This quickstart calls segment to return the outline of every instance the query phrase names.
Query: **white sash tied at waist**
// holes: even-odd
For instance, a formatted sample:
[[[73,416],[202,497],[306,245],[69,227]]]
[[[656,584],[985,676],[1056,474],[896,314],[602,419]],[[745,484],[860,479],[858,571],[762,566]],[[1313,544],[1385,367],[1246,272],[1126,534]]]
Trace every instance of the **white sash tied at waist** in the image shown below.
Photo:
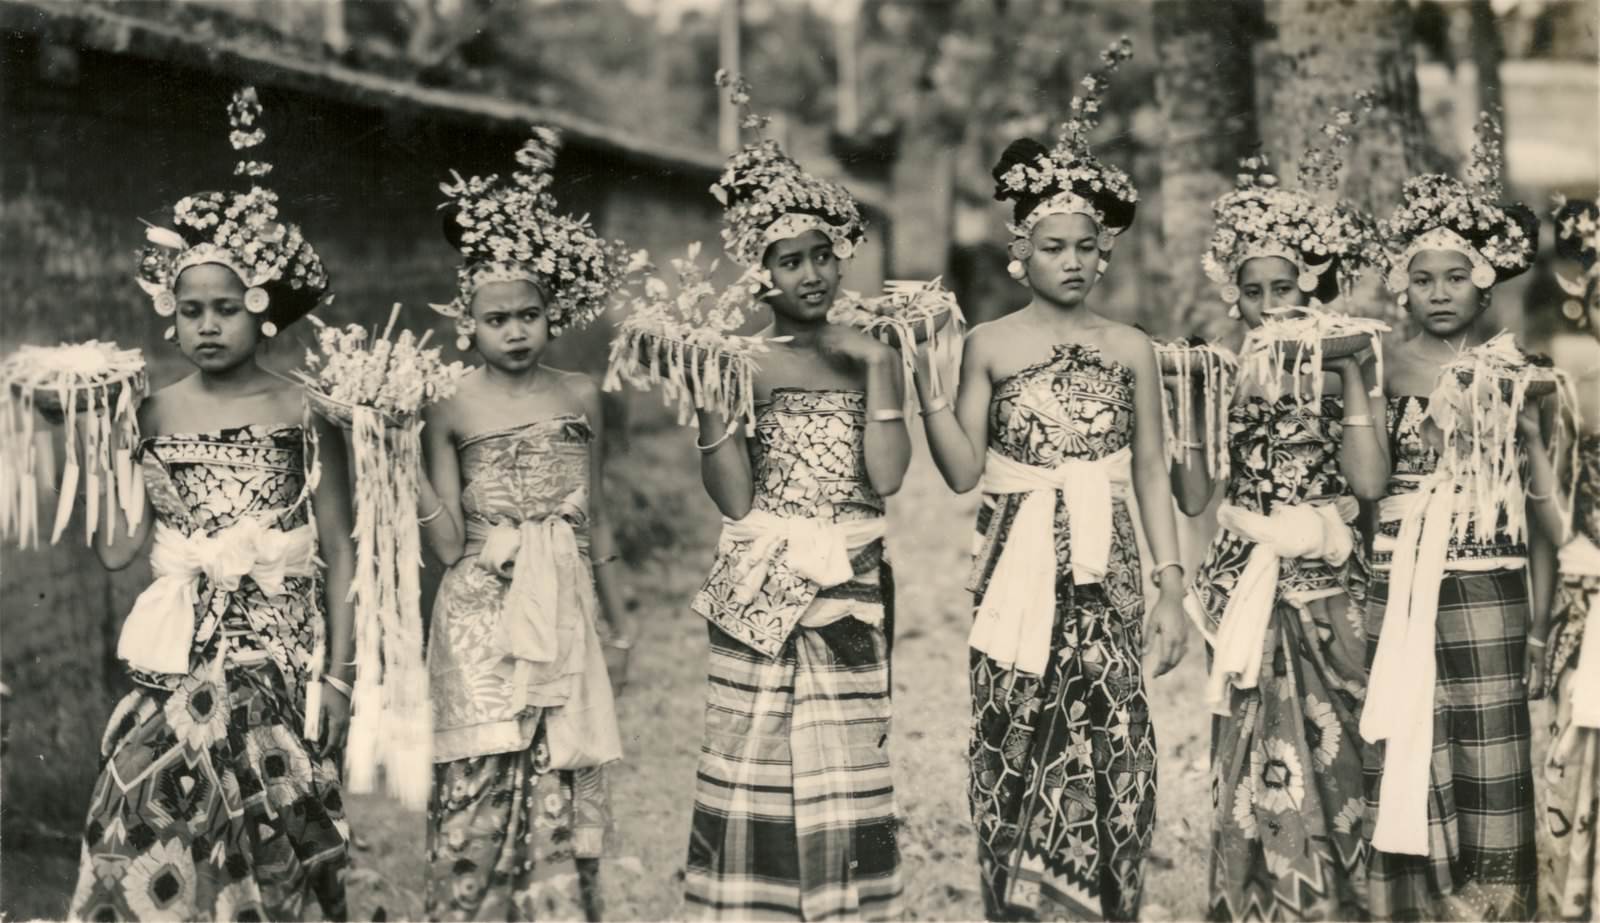
[[[1577,659],[1571,691],[1573,724],[1577,727],[1600,729],[1600,626],[1600,589],[1587,595],[1585,633]],[[1563,575],[1579,577],[1600,577],[1600,548],[1588,536],[1580,534],[1559,550],[1559,568]]]
[[[1457,495],[1454,481],[1442,471],[1423,478],[1415,492],[1387,496],[1379,505],[1379,521],[1400,520],[1399,534],[1394,543],[1388,583],[1390,587],[1360,723],[1360,733],[1369,744],[1387,740],[1379,798],[1378,818],[1373,832],[1373,848],[1393,854],[1428,856],[1428,789],[1433,746],[1433,716],[1436,678],[1435,642],[1439,591],[1448,570],[1475,571],[1521,565],[1520,558],[1453,563],[1447,561],[1456,515],[1466,509],[1467,498]]]
[[[883,517],[835,522],[818,518],[782,517],[765,510],[753,510],[740,520],[724,519],[719,543],[748,542],[752,544],[733,572],[739,575],[734,594],[734,605],[744,606],[753,601],[768,578],[772,564],[780,556],[798,575],[822,588],[837,586],[850,580],[854,575],[850,552],[884,538],[888,524]],[[805,627],[823,627],[802,616],[799,624]]]
[[[1023,496],[969,634],[969,645],[1009,669],[1032,675],[1041,675],[1047,663],[1056,605],[1055,498],[1061,496],[1070,522],[1070,563],[1074,581],[1081,586],[1103,581],[1111,557],[1113,497],[1122,495],[1131,483],[1131,450],[1127,447],[1098,459],[1068,458],[1052,469],[1023,464],[990,448],[980,489],[987,494]]]
[[[264,526],[260,517],[245,518],[211,536],[198,533],[188,536],[163,523],[156,523],[150,560],[154,581],[136,600],[120,632],[117,654],[133,668],[151,674],[188,674],[189,656],[194,642],[195,610],[198,599],[198,578],[204,576],[211,585],[225,592],[235,592],[248,575],[266,595],[282,594],[287,578],[312,576],[315,566],[315,531],[309,523],[287,531]]]
[[[1354,538],[1349,525],[1360,510],[1354,497],[1342,496],[1331,503],[1275,506],[1269,516],[1224,503],[1218,511],[1218,526],[1253,542],[1255,546],[1229,597],[1213,642],[1214,657],[1206,688],[1206,699],[1214,715],[1229,715],[1229,685],[1242,690],[1257,687],[1266,634],[1275,605],[1282,559],[1307,558],[1338,566],[1346,561],[1354,548]]]

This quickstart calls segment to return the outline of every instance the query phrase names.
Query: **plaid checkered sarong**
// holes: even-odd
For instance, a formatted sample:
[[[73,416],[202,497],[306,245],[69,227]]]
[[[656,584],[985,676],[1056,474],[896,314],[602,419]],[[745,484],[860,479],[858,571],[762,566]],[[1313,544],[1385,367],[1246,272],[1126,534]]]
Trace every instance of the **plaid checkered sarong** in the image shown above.
[[[1525,570],[1501,570],[1478,573],[1447,573],[1440,588],[1435,645],[1437,672],[1429,795],[1429,856],[1372,853],[1368,890],[1373,918],[1388,920],[1443,919],[1527,920],[1534,911],[1536,826],[1530,741],[1531,725],[1524,675],[1525,644],[1530,618]],[[1375,822],[1384,747],[1380,744],[1369,749],[1365,767],[1368,836]],[[1368,665],[1376,648],[1390,586],[1385,582],[1373,585],[1367,607]]]
[[[884,630],[848,616],[822,628],[796,628],[775,660],[760,654],[710,624],[709,692],[686,874],[686,897],[710,919],[883,919],[898,916],[901,888],[891,767],[887,751],[890,715],[887,642]],[[879,606],[886,603],[888,571],[882,568],[883,588],[876,572],[822,592],[814,605],[835,605],[852,598],[858,605]]]

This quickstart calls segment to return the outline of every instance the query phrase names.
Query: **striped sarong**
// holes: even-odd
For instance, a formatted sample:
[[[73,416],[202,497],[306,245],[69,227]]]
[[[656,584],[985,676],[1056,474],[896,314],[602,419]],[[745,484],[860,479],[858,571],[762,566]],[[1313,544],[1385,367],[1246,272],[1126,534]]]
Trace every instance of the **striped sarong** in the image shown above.
[[[706,732],[700,760],[686,874],[686,899],[709,919],[884,919],[898,916],[901,890],[891,767],[887,750],[890,721],[888,643],[883,629],[847,616],[822,628],[796,628],[775,659],[759,654],[711,623]],[[888,602],[892,580],[886,565],[873,574],[819,593],[818,605],[853,599],[875,607]]]
[[[1433,745],[1428,797],[1429,855],[1415,856],[1372,852],[1368,883],[1372,916],[1384,920],[1450,919],[1461,920],[1527,920],[1534,911],[1536,864],[1530,716],[1524,677],[1525,650],[1530,618],[1526,572],[1517,569],[1446,574],[1440,589],[1436,627]],[[1390,586],[1384,581],[1373,585],[1367,605],[1368,667],[1376,649]],[[1369,748],[1364,771],[1369,836],[1375,823],[1384,745]]]

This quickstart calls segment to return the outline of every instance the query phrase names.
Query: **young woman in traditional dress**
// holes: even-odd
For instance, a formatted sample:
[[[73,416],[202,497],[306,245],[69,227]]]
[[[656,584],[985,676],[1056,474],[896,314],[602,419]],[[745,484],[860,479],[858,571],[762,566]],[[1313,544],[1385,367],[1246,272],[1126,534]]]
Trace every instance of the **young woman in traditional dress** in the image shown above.
[[[1559,552],[1560,578],[1549,634],[1528,639],[1536,654],[1542,645],[1548,654],[1548,690],[1554,709],[1550,732],[1551,747],[1543,768],[1549,794],[1539,843],[1540,915],[1542,919],[1575,921],[1600,920],[1600,862],[1595,844],[1600,833],[1600,639],[1586,635],[1585,627],[1600,603],[1600,376],[1593,370],[1577,382],[1586,428],[1579,441],[1571,536]],[[1572,297],[1563,305],[1563,315],[1600,341],[1600,211],[1591,201],[1574,201],[1561,205],[1555,214],[1557,252],[1582,267],[1577,280],[1562,279]]]
[[[447,567],[432,612],[428,658],[434,721],[435,784],[429,811],[425,911],[432,920],[600,918],[598,861],[614,834],[603,765],[621,757],[619,735],[601,645],[631,646],[632,632],[607,568],[616,558],[601,474],[604,428],[599,387],[588,376],[543,365],[550,341],[602,312],[623,274],[621,245],[604,241],[584,222],[559,214],[549,187],[559,138],[549,129],[538,128],[516,157],[520,166],[506,185],[473,178],[446,186],[445,236],[463,253],[456,300],[435,309],[456,320],[460,347],[475,349],[485,364],[465,377],[455,395],[426,410],[427,477],[420,487],[419,516],[429,546]]]
[[[1535,908],[1535,818],[1530,743],[1529,690],[1541,688],[1542,656],[1529,639],[1543,639],[1550,589],[1526,566],[1530,550],[1559,528],[1554,475],[1532,400],[1515,423],[1517,450],[1527,473],[1511,472],[1514,494],[1483,517],[1480,472],[1441,462],[1441,433],[1488,431],[1510,407],[1484,382],[1465,407],[1442,399],[1462,382],[1455,371],[1440,368],[1466,358],[1485,342],[1478,325],[1495,285],[1528,269],[1537,245],[1537,219],[1523,207],[1498,203],[1498,130],[1487,118],[1481,124],[1471,185],[1438,174],[1406,181],[1401,204],[1384,226],[1386,282],[1418,330],[1386,356],[1385,385],[1391,479],[1378,511],[1373,563],[1376,571],[1367,609],[1369,683],[1360,728],[1370,747],[1366,759],[1371,912],[1376,919],[1529,919]]]
[[[1162,437],[1161,381],[1150,342],[1139,330],[1094,314],[1086,305],[1116,236],[1133,222],[1136,193],[1125,173],[1094,158],[1085,139],[1091,120],[1068,123],[1056,150],[1025,138],[1009,145],[994,170],[998,199],[1014,202],[1011,274],[1034,290],[1033,302],[1015,314],[976,328],[967,339],[955,406],[930,396],[925,365],[917,375],[930,450],[946,482],[957,492],[983,489],[973,581],[977,614],[970,639],[973,706],[969,798],[977,830],[984,909],[989,919],[1137,919],[1156,804],[1156,750],[1140,655],[1155,650],[1154,675],[1169,671],[1182,656],[1186,633],[1181,566]],[[1143,580],[1126,495],[1131,484],[1141,510],[1161,591],[1146,631]],[[1074,99],[1074,111],[1094,112],[1108,73],[1132,52],[1126,40],[1104,53],[1105,69],[1093,75],[1089,105]]]
[[[687,862],[686,900],[706,917],[734,919],[896,919],[902,890],[888,739],[890,715],[887,624],[893,599],[892,573],[884,557],[885,498],[898,490],[910,459],[899,358],[889,347],[848,326],[827,322],[846,263],[865,236],[856,203],[844,188],[807,173],[770,139],[746,146],[731,158],[713,191],[726,206],[723,235],[727,252],[739,265],[765,267],[774,322],[761,334],[774,339],[754,379],[755,421],[749,432],[710,411],[698,412],[703,481],[725,519],[713,569],[691,608],[709,621],[710,656],[706,721]]]
[[[1358,919],[1365,916],[1365,848],[1362,833],[1362,746],[1357,727],[1365,680],[1363,540],[1353,528],[1360,499],[1377,500],[1387,482],[1387,462],[1379,432],[1382,402],[1367,397],[1378,382],[1371,350],[1327,360],[1321,400],[1303,372],[1298,386],[1272,397],[1250,375],[1242,375],[1225,419],[1228,472],[1217,532],[1195,578],[1189,606],[1211,653],[1206,702],[1212,713],[1212,824],[1208,919]],[[1255,331],[1276,315],[1336,301],[1358,275],[1369,236],[1364,222],[1345,205],[1320,202],[1317,187],[1337,188],[1336,172],[1301,169],[1301,189],[1282,188],[1260,157],[1244,161],[1238,188],[1216,200],[1214,233],[1204,263],[1233,316]],[[1191,516],[1205,510],[1215,487],[1206,463],[1209,446],[1193,440],[1173,472],[1179,506]],[[1168,384],[1197,391],[1176,406],[1194,408],[1189,430],[1207,439],[1223,435],[1205,432],[1199,378]]]
[[[276,195],[258,184],[268,165],[249,160],[238,165],[248,190],[198,193],[176,203],[169,228],[151,227],[137,278],[161,316],[174,318],[166,333],[197,371],[154,394],[139,407],[139,458],[147,491],[145,515],[130,535],[126,517],[111,510],[94,543],[102,562],[111,570],[129,566],[149,541],[153,583],[136,601],[117,646],[138,687],[118,704],[102,739],[103,767],[92,796],[71,917],[78,919],[299,919],[309,896],[316,898],[325,919],[344,919],[347,841],[338,770],[354,672],[349,585],[354,566],[346,463],[338,430],[305,414],[302,392],[258,365],[258,353],[273,336],[318,305],[329,283],[321,261],[297,227],[279,220]],[[230,111],[235,149],[251,148],[263,140],[255,91],[236,93]],[[308,693],[320,684],[320,741],[305,738]]]

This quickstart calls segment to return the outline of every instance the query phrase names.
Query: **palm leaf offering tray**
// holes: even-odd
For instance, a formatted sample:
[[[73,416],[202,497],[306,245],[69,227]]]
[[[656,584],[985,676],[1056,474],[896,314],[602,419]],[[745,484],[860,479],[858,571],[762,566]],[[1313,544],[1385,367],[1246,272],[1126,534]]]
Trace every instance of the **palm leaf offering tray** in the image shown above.
[[[141,521],[145,502],[142,474],[132,459],[138,442],[137,407],[147,393],[144,357],[138,349],[121,349],[113,343],[94,340],[52,347],[24,346],[0,363],[0,537],[24,547],[38,547],[38,493],[40,473],[56,471],[51,433],[35,430],[35,408],[48,419],[64,423],[65,454],[50,541],[57,543],[69,522],[82,478],[84,482],[86,542],[93,537],[103,505],[107,516],[120,505],[132,529]]]
[[[1204,432],[1205,458],[1208,474],[1214,479],[1226,479],[1228,472],[1227,409],[1231,403],[1238,370],[1238,357],[1229,350],[1196,337],[1156,343],[1154,348],[1162,373],[1179,376],[1180,384],[1174,395],[1169,396],[1163,420],[1165,440],[1170,461],[1180,463],[1185,460],[1188,446],[1196,443],[1198,434],[1193,432],[1193,402],[1195,395],[1192,383],[1199,380]]]
[[[1390,331],[1389,325],[1375,319],[1353,316],[1312,307],[1301,307],[1273,313],[1264,323],[1247,334],[1239,354],[1240,380],[1256,383],[1269,400],[1275,400],[1288,388],[1298,401],[1320,401],[1322,394],[1322,369],[1325,360],[1353,356],[1368,348],[1373,351],[1377,365],[1376,381],[1383,381],[1382,335]],[[1310,389],[1302,388],[1302,377],[1310,377]]]
[[[958,375],[966,326],[965,317],[953,293],[943,286],[941,277],[928,281],[892,280],[885,282],[883,294],[864,299],[846,291],[829,313],[829,322],[853,325],[897,350],[901,355],[906,377],[908,396],[914,396],[915,390],[909,386],[915,367],[915,358],[919,344],[926,343],[931,358],[929,386],[935,398],[954,388],[954,378]]]
[[[420,599],[421,546],[416,497],[422,469],[421,412],[425,406],[453,395],[469,368],[461,363],[443,363],[438,348],[427,348],[428,333],[419,338],[406,329],[392,338],[401,307],[396,303],[381,335],[353,324],[341,329],[319,324],[318,349],[307,353],[307,370],[296,371],[311,409],[349,432],[353,455],[356,567],[350,588],[355,606],[355,653],[359,667],[352,697],[352,716],[346,754],[346,778],[353,792],[372,792],[380,765],[390,793],[408,807],[425,807],[430,789],[431,718]]]
[[[641,291],[630,300],[628,316],[618,324],[612,340],[604,387],[608,391],[620,390],[623,381],[644,390],[660,385],[664,405],[676,405],[679,425],[691,422],[695,410],[714,410],[730,421],[754,422],[754,380],[758,359],[768,351],[770,339],[733,333],[746,321],[752,307],[771,286],[760,267],[749,269],[721,293],[708,277],[717,269],[717,260],[703,270],[696,262],[701,247],[698,242],[689,245],[687,257],[670,261],[679,281],[677,293],[654,273],[646,274]]]
[[[1443,367],[1428,402],[1428,420],[1441,433],[1439,470],[1447,472],[1465,498],[1464,514],[1457,517],[1454,527],[1459,538],[1471,525],[1478,534],[1491,534],[1501,522],[1513,536],[1524,534],[1525,509],[1517,423],[1529,400],[1538,400],[1541,393],[1557,395],[1557,423],[1571,436],[1576,436],[1578,421],[1576,393],[1570,378],[1541,358],[1532,357],[1518,348],[1512,335],[1504,331],[1480,346],[1465,350]],[[1564,440],[1547,440],[1553,454]],[[1576,454],[1567,470],[1577,474]],[[1576,453],[1577,438],[1564,439]],[[1570,504],[1573,490],[1564,491]]]

